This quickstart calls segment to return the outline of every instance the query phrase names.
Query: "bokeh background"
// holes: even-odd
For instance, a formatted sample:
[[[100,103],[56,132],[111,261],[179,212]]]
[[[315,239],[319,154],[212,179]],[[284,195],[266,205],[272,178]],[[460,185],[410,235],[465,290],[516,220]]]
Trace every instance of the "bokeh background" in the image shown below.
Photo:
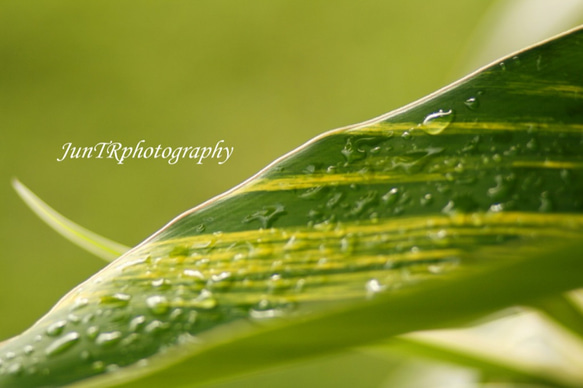
[[[251,176],[274,159],[324,131],[366,120],[418,99],[498,57],[583,22],[583,11],[580,0],[506,0],[502,1],[422,0],[399,1],[295,0],[136,1],[104,0],[99,2],[0,0],[0,283],[0,341],[26,329],[70,289],[104,266],[101,260],[72,245],[42,223],[19,199],[10,186],[11,177],[17,177],[57,210],[87,228],[133,247],[180,213],[228,189]],[[146,145],[181,146],[214,145],[219,139],[236,148],[230,160],[222,166],[210,161],[200,165],[185,159],[172,166],[163,160],[127,160],[122,166],[105,159],[67,160],[58,164],[64,142],[85,146],[112,140],[132,146],[144,138]],[[280,386],[303,386],[315,376],[335,386],[375,386],[384,378],[385,364],[362,355],[341,355],[306,366],[295,367],[295,380],[288,381],[277,374],[256,378],[253,385],[270,384],[277,378]],[[370,373],[355,380],[364,364]]]

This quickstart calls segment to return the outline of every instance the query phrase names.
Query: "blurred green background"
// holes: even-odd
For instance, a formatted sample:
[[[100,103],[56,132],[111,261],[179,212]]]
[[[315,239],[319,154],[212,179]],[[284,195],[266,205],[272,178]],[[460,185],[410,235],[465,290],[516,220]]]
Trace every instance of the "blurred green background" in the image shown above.
[[[289,0],[141,1],[58,2],[0,1],[0,234],[2,250],[0,270],[0,340],[19,333],[46,312],[63,294],[104,266],[103,262],[64,240],[35,217],[12,191],[9,180],[16,176],[53,207],[85,227],[133,247],[178,214],[238,184],[276,158],[324,131],[366,120],[414,101],[510,50],[487,40],[493,30],[504,31],[496,22],[504,11],[500,1],[420,0],[403,1]],[[131,147],[143,138],[149,146],[213,146],[219,139],[235,149],[232,158],[222,166],[210,161],[200,165],[185,159],[172,166],[162,160],[127,160],[122,166],[105,159],[67,160],[58,164],[64,142],[87,147],[110,139]],[[565,29],[583,19],[570,10],[546,28],[539,23],[529,39]],[[485,52],[486,43],[505,52]],[[501,39],[522,46],[523,40]],[[535,24],[534,15],[521,15]],[[539,14],[549,20],[549,12]]]

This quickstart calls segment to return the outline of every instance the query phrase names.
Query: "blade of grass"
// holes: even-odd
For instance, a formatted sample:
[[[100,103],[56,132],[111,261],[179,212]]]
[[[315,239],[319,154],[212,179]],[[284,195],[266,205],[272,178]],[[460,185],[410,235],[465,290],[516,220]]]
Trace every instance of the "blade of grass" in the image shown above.
[[[63,216],[43,201],[15,177],[12,181],[12,185],[15,191],[25,203],[34,213],[54,230],[70,241],[98,257],[110,262],[131,248],[106,238],[88,230],[75,223]]]

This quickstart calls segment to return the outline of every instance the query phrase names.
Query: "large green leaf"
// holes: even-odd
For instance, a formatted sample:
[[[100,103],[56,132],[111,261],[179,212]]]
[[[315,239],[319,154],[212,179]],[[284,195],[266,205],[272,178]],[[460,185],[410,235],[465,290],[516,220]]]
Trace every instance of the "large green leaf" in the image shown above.
[[[563,36],[507,58],[416,103],[366,123],[326,133],[280,159],[242,185],[182,215],[64,297],[43,319],[1,347],[0,385],[8,387],[58,386],[97,376],[95,381],[82,386],[143,386],[144,378],[155,384],[172,383],[184,386],[268,365],[412,331],[464,323],[499,308],[518,303],[530,303],[583,285],[578,249],[566,243],[583,235],[583,152],[583,29],[577,29]]]

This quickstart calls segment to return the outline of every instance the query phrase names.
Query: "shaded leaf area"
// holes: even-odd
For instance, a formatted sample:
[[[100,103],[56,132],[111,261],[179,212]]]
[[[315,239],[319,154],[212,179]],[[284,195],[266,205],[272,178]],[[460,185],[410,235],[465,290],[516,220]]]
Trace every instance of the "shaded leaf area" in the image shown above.
[[[369,314],[374,331],[355,321],[352,335],[338,335],[334,349],[387,335],[428,328],[422,318],[415,324],[383,329],[390,310],[386,295],[405,295],[412,289],[422,293],[430,279],[458,278],[485,267],[532,254],[532,242],[561,245],[583,235],[583,127],[582,30],[576,31],[506,59],[427,98],[388,115],[360,125],[329,132],[284,157],[241,186],[186,213],[68,294],[56,307],[26,332],[3,345],[0,351],[0,385],[7,387],[59,386],[104,373],[111,374],[128,365],[146,365],[149,357],[180,349],[210,349],[220,341],[219,354],[235,331],[224,330],[220,338],[193,345],[199,335],[231,323],[247,323],[246,330],[265,330],[262,322],[283,319],[293,322],[343,303],[382,300]],[[506,300],[455,313],[456,322],[510,302]],[[569,289],[556,287],[533,292],[536,297]],[[243,359],[242,346],[235,346],[235,356]],[[351,309],[340,316],[350,324]],[[545,281],[539,277],[529,279],[529,285]],[[281,343],[290,345],[291,338],[281,338]],[[409,312],[423,318],[423,310]],[[573,280],[568,287],[582,286]],[[440,324],[450,323],[445,315]],[[256,353],[250,359],[262,360]]]

